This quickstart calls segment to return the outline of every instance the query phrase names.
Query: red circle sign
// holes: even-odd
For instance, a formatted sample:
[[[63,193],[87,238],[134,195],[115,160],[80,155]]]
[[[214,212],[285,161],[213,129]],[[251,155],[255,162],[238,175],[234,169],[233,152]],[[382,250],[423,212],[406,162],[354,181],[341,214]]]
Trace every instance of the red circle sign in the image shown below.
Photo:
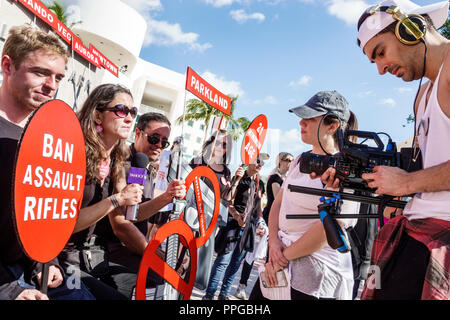
[[[266,135],[267,131],[268,123],[267,119],[265,115],[258,115],[252,122],[247,130],[242,143],[241,152],[241,160],[243,164],[247,165],[251,164],[255,161],[259,154],[265,140]]]
[[[44,263],[48,262],[56,257],[64,247],[75,227],[82,200],[85,180],[86,166],[85,146],[83,134],[78,120],[72,109],[65,102],[58,100],[52,100],[39,108],[32,116],[25,129],[20,142],[16,161],[14,183],[14,209],[16,228],[25,253],[33,260]]]
[[[194,189],[199,219],[199,224],[200,236],[196,240],[196,244],[197,248],[202,247],[208,240],[212,234],[215,229],[216,224],[218,219],[220,208],[220,189],[217,177],[213,171],[213,170],[208,167],[204,166],[198,166],[186,177],[185,182],[186,189],[189,189],[190,185],[194,183]],[[214,195],[214,208],[213,217],[207,229],[206,227],[205,213],[204,210],[203,201],[201,197],[201,192],[200,188],[199,177],[206,177],[212,183]],[[183,217],[183,212],[180,216],[181,220]]]

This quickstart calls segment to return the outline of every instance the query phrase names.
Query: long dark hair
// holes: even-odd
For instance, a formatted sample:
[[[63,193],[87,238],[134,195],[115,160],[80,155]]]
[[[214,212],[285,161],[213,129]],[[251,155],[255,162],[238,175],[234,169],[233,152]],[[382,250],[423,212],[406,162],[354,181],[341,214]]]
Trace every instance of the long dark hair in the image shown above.
[[[86,155],[86,181],[95,181],[100,182],[99,167],[102,161],[107,158],[106,149],[104,144],[99,134],[96,129],[96,124],[94,119],[94,115],[97,107],[108,105],[118,93],[124,93],[132,96],[130,90],[118,84],[104,84],[95,88],[87,98],[83,105],[82,109],[78,113],[78,118],[80,122],[85,139]],[[130,154],[129,148],[127,147],[125,139],[119,139],[112,151],[110,157],[113,162],[111,176],[113,181],[116,183],[121,179],[125,177],[124,166],[126,161]]]
[[[231,136],[228,132],[229,131],[225,130],[222,129],[218,131],[214,131],[211,135],[204,143],[202,147],[201,155],[204,160],[207,161],[211,158],[213,150],[214,142],[217,136],[222,135],[226,137],[227,148],[223,156],[223,165],[228,166],[231,160],[232,137]]]

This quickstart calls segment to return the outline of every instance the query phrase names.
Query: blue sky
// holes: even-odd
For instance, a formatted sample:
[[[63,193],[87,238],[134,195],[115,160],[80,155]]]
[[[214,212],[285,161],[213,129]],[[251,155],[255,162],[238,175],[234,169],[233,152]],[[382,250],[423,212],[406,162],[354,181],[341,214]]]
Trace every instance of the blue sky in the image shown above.
[[[251,119],[262,113],[268,117],[271,141],[263,148],[274,156],[280,151],[287,151],[296,155],[308,148],[300,142],[299,118],[288,112],[289,108],[302,104],[320,90],[337,90],[346,97],[359,122],[359,130],[389,133],[398,144],[412,135],[413,125],[405,125],[407,116],[412,112],[412,105],[419,82],[406,83],[390,75],[379,76],[375,65],[370,63],[356,44],[356,22],[361,12],[373,2],[359,0],[121,0],[139,11],[147,19],[148,27],[145,45],[141,51],[141,58],[169,69],[182,73],[190,66],[218,89],[227,94],[239,95],[235,116],[245,116]],[[415,0],[422,5],[437,1]]]

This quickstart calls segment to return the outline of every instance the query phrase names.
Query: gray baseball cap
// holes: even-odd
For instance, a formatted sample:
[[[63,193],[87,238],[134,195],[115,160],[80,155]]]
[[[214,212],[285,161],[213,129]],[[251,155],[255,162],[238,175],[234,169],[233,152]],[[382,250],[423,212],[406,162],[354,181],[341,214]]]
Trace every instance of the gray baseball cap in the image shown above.
[[[320,91],[311,98],[303,105],[288,110],[301,118],[307,119],[312,118],[329,113],[334,114],[342,120],[346,122],[350,119],[350,113],[348,103],[346,99],[340,94],[336,91]]]

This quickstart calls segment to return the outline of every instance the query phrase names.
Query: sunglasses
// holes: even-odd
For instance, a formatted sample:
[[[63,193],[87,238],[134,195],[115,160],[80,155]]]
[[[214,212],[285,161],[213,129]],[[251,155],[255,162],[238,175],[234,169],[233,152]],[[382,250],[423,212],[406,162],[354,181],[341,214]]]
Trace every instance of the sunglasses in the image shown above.
[[[136,107],[128,108],[127,106],[120,104],[110,108],[104,107],[98,107],[97,110],[102,111],[110,111],[116,113],[114,114],[121,118],[124,118],[128,116],[130,113],[133,119],[136,118],[138,110]]]
[[[293,159],[287,158],[286,159],[282,159],[282,161],[291,162],[293,161]]]
[[[259,164],[264,165],[264,161],[258,158],[257,158],[255,162],[255,164]]]
[[[167,138],[162,138],[157,134],[148,135],[145,131],[141,130],[141,131],[147,138],[148,143],[152,145],[155,145],[161,142],[161,145],[163,149],[165,149],[170,146],[170,143]]]

